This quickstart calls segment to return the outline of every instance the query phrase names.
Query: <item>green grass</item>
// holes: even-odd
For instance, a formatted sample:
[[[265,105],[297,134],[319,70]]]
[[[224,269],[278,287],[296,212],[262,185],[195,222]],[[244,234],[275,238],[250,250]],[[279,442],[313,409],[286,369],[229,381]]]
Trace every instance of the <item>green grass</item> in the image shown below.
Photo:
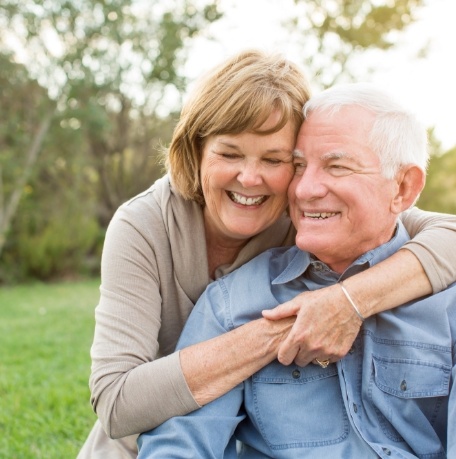
[[[94,308],[98,300],[98,279],[71,283],[39,284],[0,288],[0,457],[12,459],[57,459],[75,458],[95,420],[89,401],[88,379],[90,371],[90,346],[92,342],[94,322]]]

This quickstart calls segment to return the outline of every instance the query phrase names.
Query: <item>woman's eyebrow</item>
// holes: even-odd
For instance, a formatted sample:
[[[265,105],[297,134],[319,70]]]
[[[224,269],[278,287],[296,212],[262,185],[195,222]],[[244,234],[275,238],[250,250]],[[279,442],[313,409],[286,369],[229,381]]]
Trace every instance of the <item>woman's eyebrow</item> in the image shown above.
[[[232,142],[227,140],[220,139],[216,141],[216,144],[220,144],[226,147],[235,149],[239,149],[239,146]]]

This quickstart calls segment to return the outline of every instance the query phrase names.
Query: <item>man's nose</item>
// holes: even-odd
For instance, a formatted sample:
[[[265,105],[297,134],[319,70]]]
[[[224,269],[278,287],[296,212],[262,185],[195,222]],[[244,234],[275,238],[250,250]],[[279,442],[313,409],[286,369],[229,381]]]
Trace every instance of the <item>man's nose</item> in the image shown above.
[[[314,170],[308,167],[304,173],[299,178],[295,188],[295,193],[297,198],[308,201],[324,197],[327,193],[328,189],[324,179],[324,174],[320,171]]]

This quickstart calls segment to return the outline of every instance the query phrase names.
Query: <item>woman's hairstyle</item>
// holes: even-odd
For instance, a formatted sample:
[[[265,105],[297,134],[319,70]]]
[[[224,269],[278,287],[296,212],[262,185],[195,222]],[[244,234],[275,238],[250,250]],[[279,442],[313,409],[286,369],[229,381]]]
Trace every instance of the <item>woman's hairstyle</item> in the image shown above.
[[[380,159],[381,169],[384,176],[389,179],[394,178],[402,166],[408,164],[413,164],[426,171],[429,158],[427,132],[425,128],[419,121],[415,115],[404,108],[387,93],[376,86],[368,83],[353,83],[334,86],[312,97],[304,106],[304,114],[305,118],[315,111],[324,112],[329,116],[345,106],[358,106],[374,114],[375,118],[370,134],[370,146]]]
[[[166,163],[167,169],[170,174],[174,189],[185,198],[204,204],[204,199],[200,179],[200,168],[203,147],[207,138],[214,135],[238,134],[246,131],[264,135],[280,131],[291,119],[297,134],[304,118],[302,111],[303,106],[310,96],[309,85],[305,76],[297,65],[277,54],[270,54],[255,50],[249,50],[240,53],[220,64],[200,80],[184,105],[167,154]],[[281,115],[276,125],[268,130],[261,130],[262,125],[275,110]]]

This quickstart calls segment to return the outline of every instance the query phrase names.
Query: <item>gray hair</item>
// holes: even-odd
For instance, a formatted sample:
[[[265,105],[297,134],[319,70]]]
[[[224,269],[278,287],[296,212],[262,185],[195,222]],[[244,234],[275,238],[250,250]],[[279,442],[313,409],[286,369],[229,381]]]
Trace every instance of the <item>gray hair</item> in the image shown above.
[[[356,105],[371,112],[376,116],[370,135],[370,146],[380,160],[383,175],[389,179],[394,178],[402,166],[409,164],[413,164],[426,171],[429,159],[427,132],[425,128],[419,121],[415,115],[404,108],[387,93],[376,86],[368,83],[353,83],[349,84],[337,85],[314,96],[304,105],[303,113],[305,118],[313,111],[326,112],[330,115],[337,112],[341,107]]]

